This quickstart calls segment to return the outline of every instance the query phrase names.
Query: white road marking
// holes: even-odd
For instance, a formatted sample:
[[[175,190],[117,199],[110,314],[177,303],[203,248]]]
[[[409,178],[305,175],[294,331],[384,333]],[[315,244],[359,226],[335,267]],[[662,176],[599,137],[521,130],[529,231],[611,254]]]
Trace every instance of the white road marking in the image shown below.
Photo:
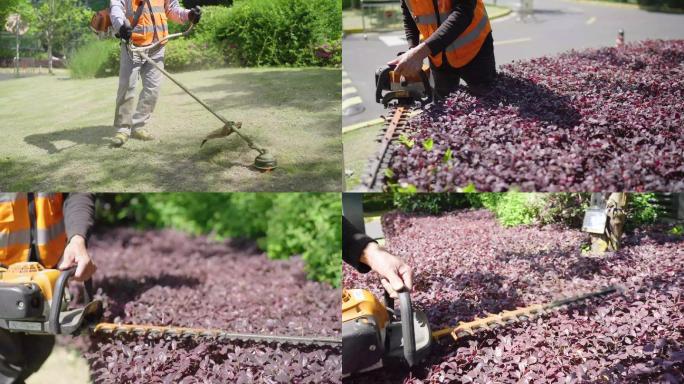
[[[407,43],[405,36],[399,35],[383,35],[378,37],[383,43],[389,47],[399,46],[406,45]]]
[[[512,12],[507,15],[503,17],[497,18],[493,20],[490,21],[490,23],[497,23],[512,19],[513,18],[515,17],[515,12]]]
[[[345,96],[351,94],[357,93],[357,89],[354,87],[352,86],[342,87],[342,96]]]
[[[533,40],[531,38],[527,37],[525,38],[519,38],[515,39],[505,40],[494,41],[494,44],[495,46],[500,45],[512,44],[525,42]]]
[[[596,17],[591,16],[593,17],[589,18],[586,22],[586,25],[590,25],[594,23],[596,21]]]
[[[354,105],[363,103],[362,99],[358,96],[356,96],[343,100],[342,103],[342,109],[346,109]]]

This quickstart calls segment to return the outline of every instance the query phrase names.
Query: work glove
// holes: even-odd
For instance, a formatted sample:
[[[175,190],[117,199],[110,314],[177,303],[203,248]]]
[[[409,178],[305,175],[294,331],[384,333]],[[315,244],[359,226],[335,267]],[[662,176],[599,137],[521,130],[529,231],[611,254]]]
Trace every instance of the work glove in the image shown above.
[[[120,27],[118,35],[119,37],[127,42],[129,42],[130,39],[132,34],[132,29],[130,25],[125,24]]]
[[[189,13],[188,16],[189,21],[194,24],[198,24],[200,20],[202,11],[200,7],[198,6],[194,6],[196,7],[191,8]]]

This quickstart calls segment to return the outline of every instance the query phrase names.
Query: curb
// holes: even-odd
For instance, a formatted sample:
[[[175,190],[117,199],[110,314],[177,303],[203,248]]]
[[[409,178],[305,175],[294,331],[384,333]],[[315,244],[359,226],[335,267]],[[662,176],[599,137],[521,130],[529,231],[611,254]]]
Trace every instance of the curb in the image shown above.
[[[638,4],[634,4],[617,2],[610,1],[590,0],[563,0],[567,2],[578,3],[603,6],[618,8],[633,9],[640,9],[640,6]]]
[[[378,118],[371,120],[354,124],[348,126],[342,127],[342,134],[343,134],[360,129],[379,124],[382,124],[385,120],[382,118]]]
[[[369,127],[374,125],[381,124],[385,122],[385,118],[377,118],[371,120],[350,125],[342,128],[342,132],[343,134],[351,132],[360,129]],[[418,115],[418,114],[422,113],[422,110],[416,110],[410,113],[409,117],[413,117]]]

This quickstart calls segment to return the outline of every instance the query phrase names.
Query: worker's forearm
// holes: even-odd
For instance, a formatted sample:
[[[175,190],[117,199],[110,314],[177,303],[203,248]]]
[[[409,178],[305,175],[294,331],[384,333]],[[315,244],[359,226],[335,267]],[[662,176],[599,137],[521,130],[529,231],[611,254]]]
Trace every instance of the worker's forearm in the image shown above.
[[[441,21],[440,27],[425,41],[433,55],[443,51],[446,47],[457,39],[469,26],[474,16],[474,11],[477,4],[477,0],[461,0],[455,5],[451,14],[446,19]]]
[[[165,8],[167,17],[171,20],[177,23],[182,24],[188,21],[189,10],[181,7],[178,0],[165,0]]]
[[[361,262],[361,258],[367,245],[375,241],[359,230],[345,218],[343,216],[343,226],[342,230],[343,234],[343,242],[342,246],[343,250],[343,261],[355,268],[360,272],[365,273],[371,269],[368,265]]]
[[[404,0],[402,0],[401,4],[403,16],[404,24],[404,28],[409,47],[413,48],[419,44],[420,34],[416,24]]]
[[[70,193],[66,199],[64,205],[64,218],[67,237],[70,241],[75,236],[80,236],[87,241],[94,223],[94,198],[93,194],[87,193]]]
[[[114,31],[118,31],[124,23],[126,19],[126,5],[125,0],[110,0],[110,18]]]

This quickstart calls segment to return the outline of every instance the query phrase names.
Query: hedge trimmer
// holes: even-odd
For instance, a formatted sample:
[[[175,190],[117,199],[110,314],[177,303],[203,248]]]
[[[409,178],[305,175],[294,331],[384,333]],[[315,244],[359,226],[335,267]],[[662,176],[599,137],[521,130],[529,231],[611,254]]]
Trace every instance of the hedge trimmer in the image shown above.
[[[526,321],[572,304],[596,297],[616,292],[616,287],[607,287],[597,291],[556,300],[542,304],[535,304],[513,310],[508,310],[466,322],[460,321],[457,326],[432,331],[425,313],[412,307],[411,300],[408,292],[399,292],[400,306],[400,316],[396,315],[393,301],[385,292],[385,303],[381,303],[370,291],[361,289],[343,290],[342,318],[343,360],[343,375],[347,376],[356,373],[364,372],[399,363],[405,363],[410,367],[418,363],[428,355],[433,343],[443,337],[449,335],[456,341],[464,337],[471,336],[482,330],[490,330],[517,322]]]
[[[432,89],[429,82],[430,69],[426,65],[418,75],[413,77],[399,76],[394,72],[395,65],[387,65],[377,69],[375,74],[376,92],[376,102],[381,103],[390,111],[385,118],[385,123],[378,139],[380,143],[378,151],[369,159],[368,168],[362,179],[363,189],[370,191],[381,191],[384,187],[384,182],[396,141],[404,134],[408,119],[415,108],[424,106],[432,101]]]
[[[157,338],[184,338],[211,339],[219,341],[244,341],[260,343],[272,343],[337,347],[343,344],[341,340],[328,337],[321,337],[270,335],[239,333],[233,333],[218,329],[149,325],[123,324],[100,322],[103,314],[103,306],[101,300],[92,300],[92,282],[85,282],[85,305],[77,308],[68,308],[71,301],[67,284],[75,272],[75,267],[64,271],[43,268],[40,264],[33,262],[13,263],[8,269],[0,268],[0,328],[13,332],[20,332],[32,334],[76,335],[88,329],[91,333],[115,336],[143,336]]]

